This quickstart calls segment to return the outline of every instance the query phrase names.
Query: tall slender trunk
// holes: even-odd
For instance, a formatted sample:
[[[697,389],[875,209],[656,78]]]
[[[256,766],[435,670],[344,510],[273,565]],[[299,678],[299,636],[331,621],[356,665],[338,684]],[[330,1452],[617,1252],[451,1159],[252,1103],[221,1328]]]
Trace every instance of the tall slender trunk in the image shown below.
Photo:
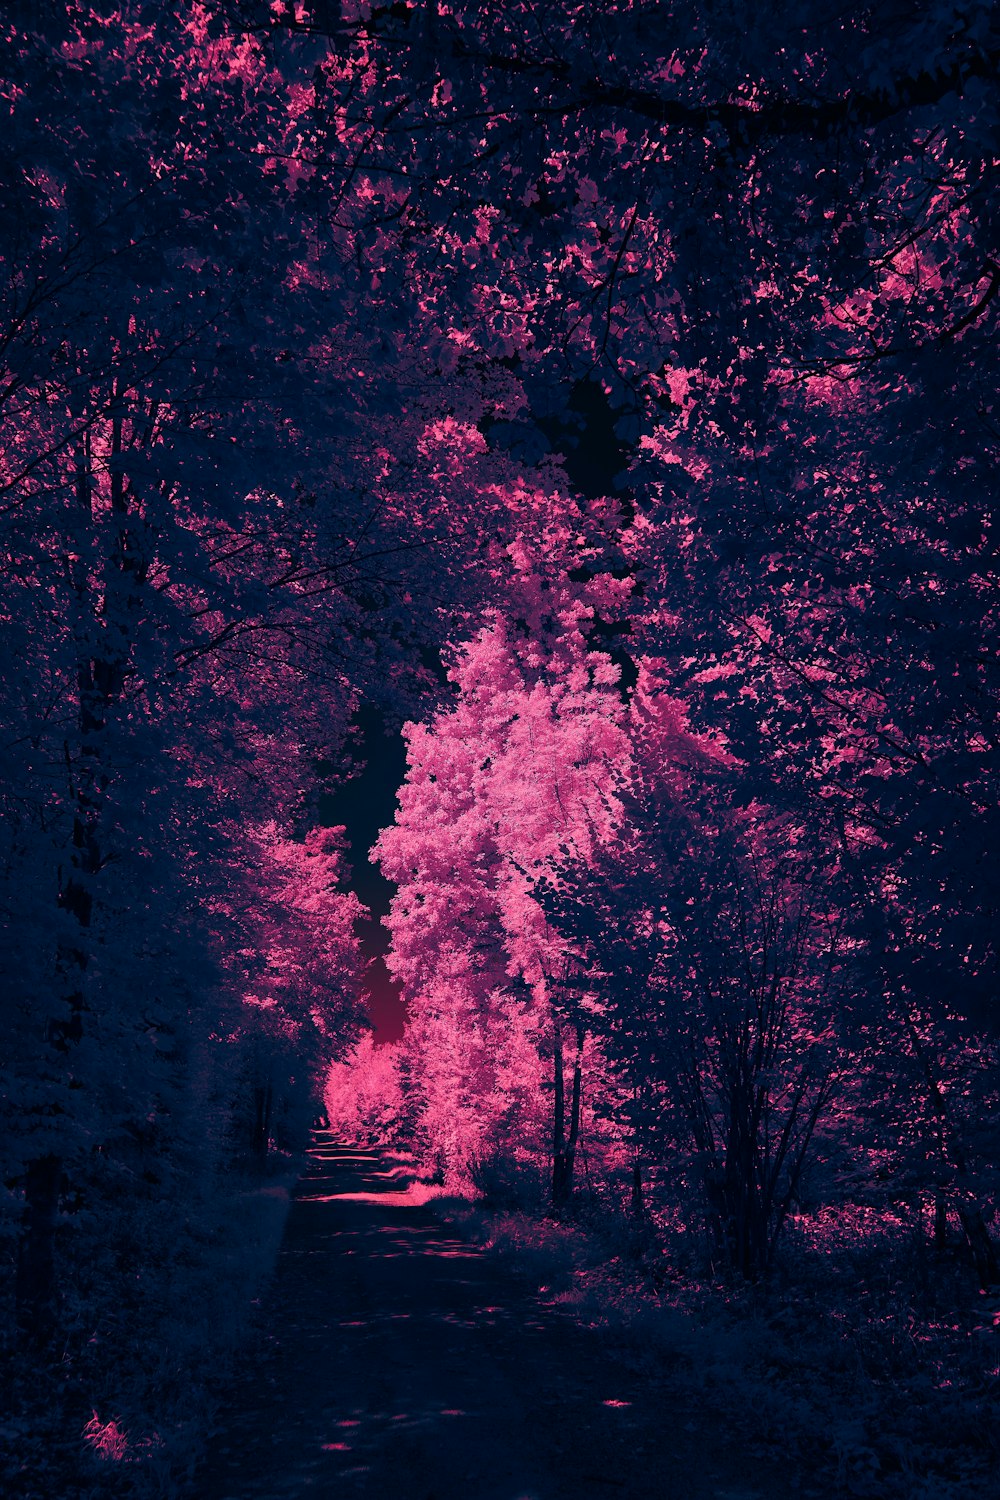
[[[582,1068],[585,1033],[581,1026],[577,1026],[570,1099],[569,1126],[567,1131],[564,1068],[565,1064],[561,1021],[556,1015],[553,1026],[554,1088],[554,1120],[553,1143],[552,1196],[554,1207],[561,1208],[567,1204],[572,1194],[576,1152],[579,1139],[582,1092]]]
[[[637,1160],[633,1162],[630,1201],[630,1212],[633,1219],[637,1221],[643,1220],[645,1216],[645,1197],[641,1163]]]
[[[944,1190],[939,1185],[934,1192],[933,1232],[933,1244],[936,1254],[943,1254],[947,1249],[947,1203]]]
[[[62,941],[57,951],[55,980],[63,1002],[62,1013],[49,1022],[46,1040],[53,1052],[65,1058],[82,1039],[85,1002],[84,982],[89,959],[87,934],[91,921],[93,901],[92,879],[100,865],[97,831],[98,806],[97,741],[102,725],[90,638],[93,615],[87,561],[77,554],[69,564],[76,621],[77,654],[76,669],[77,715],[80,755],[74,767],[67,747],[68,788],[73,810],[71,851],[67,870],[61,870],[56,904],[74,921],[75,935]],[[43,1342],[52,1332],[56,1302],[55,1239],[62,1160],[51,1150],[28,1163],[24,1179],[25,1203],[17,1255],[16,1312],[19,1329],[33,1342]],[[83,434],[75,454],[74,490],[77,508],[83,521],[89,523],[93,513],[89,435]]]
[[[997,1247],[990,1234],[980,1205],[973,1201],[959,1199],[956,1206],[960,1222],[970,1250],[980,1285],[985,1290],[992,1289],[1000,1285],[1000,1258]]]
[[[254,1157],[261,1166],[266,1162],[269,1149],[273,1114],[273,1092],[270,1080],[254,1085],[254,1119],[252,1144]]]
[[[564,1185],[562,1179],[562,1167],[565,1149],[565,1095],[564,1062],[561,1021],[556,1014],[553,1018],[553,1131],[552,1154],[552,1198],[554,1206],[558,1204],[564,1194]]]
[[[72,845],[67,869],[61,872],[57,904],[74,922],[74,935],[59,944],[55,980],[63,1000],[62,1014],[48,1025],[47,1043],[61,1058],[69,1082],[71,1057],[84,1035],[87,1005],[86,988],[95,882],[102,867],[101,825],[108,778],[104,743],[110,709],[121,697],[131,657],[135,621],[139,611],[139,589],[146,577],[146,566],[130,532],[130,488],[124,468],[124,435],[118,383],[114,388],[115,409],[110,423],[110,500],[118,531],[102,580],[82,548],[75,551],[67,563],[76,620],[76,673],[78,754],[74,762],[67,744],[68,795],[72,806]],[[55,1246],[58,1200],[65,1164],[51,1151],[29,1163],[24,1178],[25,1206],[18,1252],[16,1296],[18,1325],[31,1337],[46,1337],[54,1316],[57,1289]],[[75,450],[73,484],[76,507],[82,528],[88,532],[94,523],[94,476],[90,429],[85,430]]]

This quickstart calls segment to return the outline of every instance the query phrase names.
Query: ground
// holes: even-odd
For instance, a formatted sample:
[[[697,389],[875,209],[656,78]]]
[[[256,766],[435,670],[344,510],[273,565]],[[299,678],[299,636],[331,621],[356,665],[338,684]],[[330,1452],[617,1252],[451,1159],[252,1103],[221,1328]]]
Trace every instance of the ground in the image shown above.
[[[503,1263],[462,1240],[410,1191],[376,1153],[343,1147],[320,1132],[295,1198],[270,1295],[262,1311],[257,1348],[220,1409],[207,1460],[191,1491],[196,1500],[251,1500],[256,1497],[336,1496],[340,1500],[629,1500],[781,1500],[801,1492],[798,1476],[741,1449],[685,1385],[683,1371],[640,1359],[600,1330],[581,1326]]]

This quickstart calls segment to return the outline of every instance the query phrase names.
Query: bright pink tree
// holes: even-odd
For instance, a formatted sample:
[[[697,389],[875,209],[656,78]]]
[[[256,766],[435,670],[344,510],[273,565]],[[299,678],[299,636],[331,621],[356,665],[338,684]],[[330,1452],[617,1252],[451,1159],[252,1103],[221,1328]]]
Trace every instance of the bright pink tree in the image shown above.
[[[234,1044],[245,1053],[253,1151],[262,1159],[266,1157],[277,1114],[307,1110],[318,1101],[320,1085],[332,1058],[355,1033],[361,1017],[362,962],[355,926],[365,911],[354,893],[345,888],[342,829],[314,829],[302,842],[282,835],[273,821],[250,829],[246,874],[221,904],[219,938],[223,968],[241,1003],[235,1017]],[[302,1135],[301,1119],[285,1133],[293,1141]]]
[[[457,700],[426,725],[408,726],[409,769],[395,826],[383,832],[376,849],[384,871],[400,886],[389,921],[394,940],[390,963],[403,984],[409,1015],[409,1043],[419,1054],[425,1128],[453,1172],[484,1150],[499,1115],[527,1111],[538,1128],[538,1099],[529,1106],[499,1061],[526,1036],[554,1054],[557,1150],[572,1153],[579,1121],[579,1068],[569,1127],[564,1124],[561,982],[569,959],[533,895],[536,881],[566,859],[585,865],[614,837],[630,755],[616,668],[584,639],[596,606],[531,574],[522,551],[511,557],[520,574],[521,618],[514,628],[496,614],[458,653],[451,674]],[[529,1095],[538,1082],[525,1079]]]

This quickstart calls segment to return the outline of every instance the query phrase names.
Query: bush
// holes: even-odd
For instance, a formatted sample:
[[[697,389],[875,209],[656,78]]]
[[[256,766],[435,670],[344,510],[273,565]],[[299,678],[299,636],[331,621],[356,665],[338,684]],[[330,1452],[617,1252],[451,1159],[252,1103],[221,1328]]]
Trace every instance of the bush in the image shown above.
[[[540,1211],[546,1203],[548,1189],[547,1175],[537,1162],[529,1158],[519,1158],[501,1149],[496,1149],[469,1162],[468,1174],[478,1199],[488,1208],[507,1211]]]
[[[152,1183],[143,1192],[134,1180],[121,1180],[115,1203],[103,1196],[61,1224],[59,1251],[66,1291],[61,1312],[64,1336],[58,1347],[28,1358],[15,1337],[13,1310],[13,1252],[8,1250],[0,1282],[0,1383],[8,1396],[8,1418],[0,1428],[0,1490],[12,1497],[60,1496],[60,1500],[88,1500],[97,1495],[129,1496],[129,1500],[162,1500],[182,1492],[203,1447],[213,1407],[213,1393],[248,1334],[253,1304],[274,1264],[285,1222],[295,1168],[286,1163],[284,1175],[262,1182],[235,1172],[219,1174],[181,1201],[179,1182],[160,1200]]]

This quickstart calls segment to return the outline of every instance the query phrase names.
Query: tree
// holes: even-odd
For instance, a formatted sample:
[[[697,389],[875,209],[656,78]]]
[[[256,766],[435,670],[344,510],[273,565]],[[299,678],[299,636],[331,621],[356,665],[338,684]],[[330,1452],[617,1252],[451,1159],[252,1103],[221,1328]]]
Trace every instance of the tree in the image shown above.
[[[377,538],[358,471],[345,482],[324,444],[307,444],[289,412],[313,429],[356,413],[338,373],[301,391],[281,352],[291,325],[317,341],[328,320],[289,252],[302,226],[290,185],[260,147],[279,147],[294,123],[294,99],[254,45],[218,27],[207,13],[69,6],[5,20],[8,131],[17,149],[4,160],[2,379],[2,542],[11,585],[4,607],[4,912],[16,922],[6,1058],[10,1131],[4,1178],[25,1193],[19,1315],[31,1335],[44,1339],[55,1321],[54,1243],[57,1207],[153,1113],[164,1123],[151,1079],[173,1057],[176,1085],[223,1009],[198,898],[209,907],[243,857],[229,820],[234,801],[248,823],[275,814],[287,828],[297,816],[315,753],[337,748],[370,651],[344,639],[360,612],[381,607],[369,591],[393,545]]]
[[[620,807],[616,788],[629,754],[616,669],[603,653],[588,649],[586,637],[596,607],[528,571],[528,560],[514,553],[521,566],[522,615],[515,631],[497,613],[459,652],[451,674],[457,699],[427,726],[407,726],[409,768],[395,826],[383,832],[375,849],[384,872],[400,886],[388,921],[394,942],[389,964],[403,984],[409,1015],[409,1044],[419,1055],[423,1123],[446,1172],[461,1172],[492,1145],[490,1131],[511,1128],[511,1087],[500,1078],[498,1046],[524,1048],[519,1038],[535,1038],[551,1052],[554,1102],[552,1143],[553,1195],[562,1202],[569,1194],[579,1123],[585,1014],[560,982],[568,960],[534,896],[535,884],[557,858],[589,862],[613,838]],[[563,1030],[568,1022],[577,1036],[567,1116]],[[527,1118],[532,1112],[530,1099],[522,1100]]]
[[[720,789],[690,778],[685,801],[653,815],[649,802],[596,870],[548,895],[553,920],[577,946],[604,1001],[600,1019],[611,1063],[618,1066],[637,1149],[659,1167],[668,1161],[675,1180],[686,1171],[691,1189],[686,1207],[704,1215],[713,1263],[752,1278],[768,1272],[786,1217],[804,1194],[803,1182],[817,1130],[850,1059],[843,1004],[851,995],[850,949],[833,869],[810,849],[804,830],[757,804],[734,805]]]
[[[178,1077],[210,1036],[242,1036],[221,980],[236,977],[224,946],[241,940],[221,917],[249,878],[243,830],[273,818],[283,840],[302,828],[317,758],[336,764],[351,712],[364,692],[413,702],[432,680],[440,614],[467,619],[513,529],[545,528],[519,465],[491,454],[477,426],[515,414],[521,397],[515,377],[448,343],[414,336],[419,299],[405,275],[378,275],[362,189],[341,215],[329,208],[324,174],[300,162],[316,97],[291,49],[233,28],[220,6],[164,11],[129,3],[14,11],[3,23],[9,153],[0,166],[3,275],[0,402],[2,541],[9,578],[0,679],[5,735],[3,908],[17,925],[7,1078],[12,1132],[4,1176],[25,1202],[22,1320],[41,1337],[52,1327],[55,1212],[112,1147],[151,1113],[144,1070],[123,1059],[169,1035]],[[161,985],[156,964],[184,981]]]
[[[394,1044],[375,1046],[370,1034],[365,1034],[346,1055],[332,1064],[327,1074],[324,1089],[324,1103],[331,1130],[340,1132],[345,1140],[362,1144],[383,1145],[397,1142],[404,1128],[406,1107],[399,1071],[398,1046]]]
[[[476,360],[506,369],[522,403],[482,428],[492,449],[534,456],[568,441],[575,397],[588,381],[605,389],[630,477],[618,521],[618,560],[646,590],[634,627],[634,651],[669,656],[678,684],[760,773],[764,800],[799,799],[802,817],[822,817],[846,856],[909,888],[915,925],[892,941],[923,1004],[960,988],[973,1027],[988,1023],[997,974],[992,931],[997,717],[994,505],[997,265],[991,143],[996,129],[998,48],[993,7],[976,2],[908,11],[874,4],[845,19],[817,7],[680,7],[610,3],[584,15],[557,5],[344,8],[335,29],[307,9],[283,42],[290,57],[327,48],[299,148],[359,239],[358,284],[413,288],[410,315],[444,370]]]
[[[233,1042],[247,1053],[252,1152],[261,1163],[267,1157],[277,1112],[298,1113],[300,1119],[285,1133],[288,1140],[300,1143],[334,1055],[355,1035],[361,1022],[361,956],[355,927],[365,913],[355,893],[345,889],[343,829],[313,829],[302,842],[284,836],[272,820],[251,831],[244,880],[218,902],[220,963],[240,1004]]]

